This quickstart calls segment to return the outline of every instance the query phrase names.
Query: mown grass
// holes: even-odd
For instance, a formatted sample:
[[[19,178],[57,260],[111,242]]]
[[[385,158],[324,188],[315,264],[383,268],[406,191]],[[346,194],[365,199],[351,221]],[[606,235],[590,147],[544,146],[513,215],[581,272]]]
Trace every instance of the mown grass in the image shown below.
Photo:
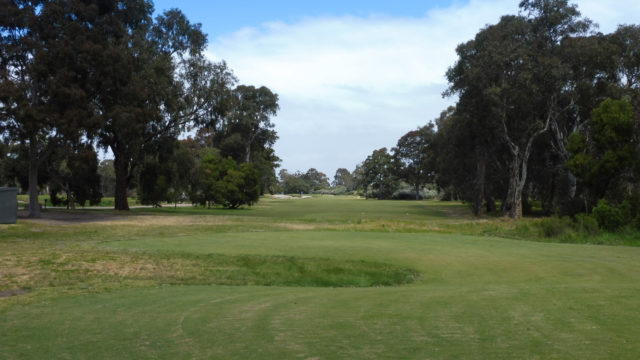
[[[255,208],[232,211],[217,209],[136,209],[129,215],[96,210],[96,222],[69,223],[20,220],[18,224],[0,226],[0,288],[13,293],[0,299],[0,353],[7,359],[57,358],[136,359],[219,358],[230,359],[319,358],[414,358],[512,359],[517,358],[600,358],[635,359],[640,352],[637,300],[640,296],[640,247],[548,243],[521,239],[538,239],[535,220],[473,219],[461,204],[430,202],[395,202],[325,197],[299,200],[263,200]],[[115,217],[109,222],[99,213]],[[625,234],[610,234],[612,240]]]

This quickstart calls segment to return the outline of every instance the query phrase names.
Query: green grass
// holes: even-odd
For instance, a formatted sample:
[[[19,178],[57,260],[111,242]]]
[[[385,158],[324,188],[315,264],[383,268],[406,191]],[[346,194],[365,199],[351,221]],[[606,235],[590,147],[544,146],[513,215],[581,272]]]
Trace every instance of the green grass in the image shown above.
[[[392,358],[437,359],[589,358],[636,359],[640,353],[640,313],[637,306],[640,295],[640,247],[550,243],[519,240],[533,237],[533,219],[518,223],[501,219],[472,219],[463,205],[451,203],[360,200],[336,196],[297,200],[263,199],[255,208],[236,210],[189,208],[138,209],[114,222],[71,224],[24,222],[0,227],[0,292],[20,294],[0,298],[0,353],[7,359],[71,358],[170,359],[182,358],[269,359],[279,358],[326,359],[343,358],[366,359]]]

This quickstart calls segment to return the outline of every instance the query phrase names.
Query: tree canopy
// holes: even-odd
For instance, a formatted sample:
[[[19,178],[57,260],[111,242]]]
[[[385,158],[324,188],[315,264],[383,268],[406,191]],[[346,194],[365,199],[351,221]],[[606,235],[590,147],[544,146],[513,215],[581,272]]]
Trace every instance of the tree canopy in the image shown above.
[[[257,173],[261,191],[273,187],[278,159],[273,149],[277,136],[271,119],[278,111],[278,96],[265,86],[238,85],[237,80],[225,62],[213,63],[204,56],[207,39],[199,24],[192,24],[179,9],[171,9],[153,18],[153,3],[147,0],[113,1],[52,0],[30,1],[16,0],[1,2],[0,30],[0,130],[4,143],[11,144],[12,156],[27,159],[28,180],[20,179],[23,187],[28,181],[32,216],[38,216],[38,186],[53,181],[59,190],[63,173],[69,176],[68,165],[74,163],[77,150],[68,151],[70,158],[63,159],[51,149],[80,149],[97,146],[113,154],[114,193],[116,210],[127,210],[129,192],[137,187],[143,202],[156,203],[162,199],[175,198],[186,191],[186,185],[165,162],[180,135],[192,130],[208,136],[211,141],[201,146],[221,151],[221,164],[230,156],[239,167],[228,170],[230,180],[239,169],[246,173]],[[38,173],[46,162],[60,164],[50,173]],[[91,175],[94,180],[99,177],[97,165]]]

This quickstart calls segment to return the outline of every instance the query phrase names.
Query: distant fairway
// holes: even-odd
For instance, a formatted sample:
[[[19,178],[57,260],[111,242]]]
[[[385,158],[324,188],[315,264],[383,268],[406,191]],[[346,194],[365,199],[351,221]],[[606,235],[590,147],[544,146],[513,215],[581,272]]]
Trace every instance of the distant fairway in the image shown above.
[[[111,222],[64,224],[23,222],[0,228],[0,290],[25,289],[28,294],[0,297],[0,354],[7,359],[105,359],[176,358],[265,359],[380,359],[512,358],[569,359],[637,359],[640,353],[640,248],[542,243],[461,233],[480,225],[468,216],[465,206],[437,202],[383,201],[330,197],[292,200],[263,199],[255,208],[236,211],[172,208],[134,212],[131,216]],[[375,279],[392,281],[385,286],[374,285]],[[333,285],[322,285],[332,277]]]

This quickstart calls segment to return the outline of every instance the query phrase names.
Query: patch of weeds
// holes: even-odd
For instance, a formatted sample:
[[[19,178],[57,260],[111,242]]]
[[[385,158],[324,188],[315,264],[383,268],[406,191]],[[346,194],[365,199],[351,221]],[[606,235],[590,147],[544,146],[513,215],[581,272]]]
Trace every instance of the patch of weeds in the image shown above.
[[[577,214],[575,217],[575,222],[574,226],[577,232],[583,235],[593,237],[599,235],[599,229],[597,220],[594,217],[587,214]]]
[[[573,231],[573,220],[568,217],[558,218],[560,217],[550,217],[541,220],[537,222],[537,226],[539,231],[539,236],[547,238],[552,238],[559,237]]]

